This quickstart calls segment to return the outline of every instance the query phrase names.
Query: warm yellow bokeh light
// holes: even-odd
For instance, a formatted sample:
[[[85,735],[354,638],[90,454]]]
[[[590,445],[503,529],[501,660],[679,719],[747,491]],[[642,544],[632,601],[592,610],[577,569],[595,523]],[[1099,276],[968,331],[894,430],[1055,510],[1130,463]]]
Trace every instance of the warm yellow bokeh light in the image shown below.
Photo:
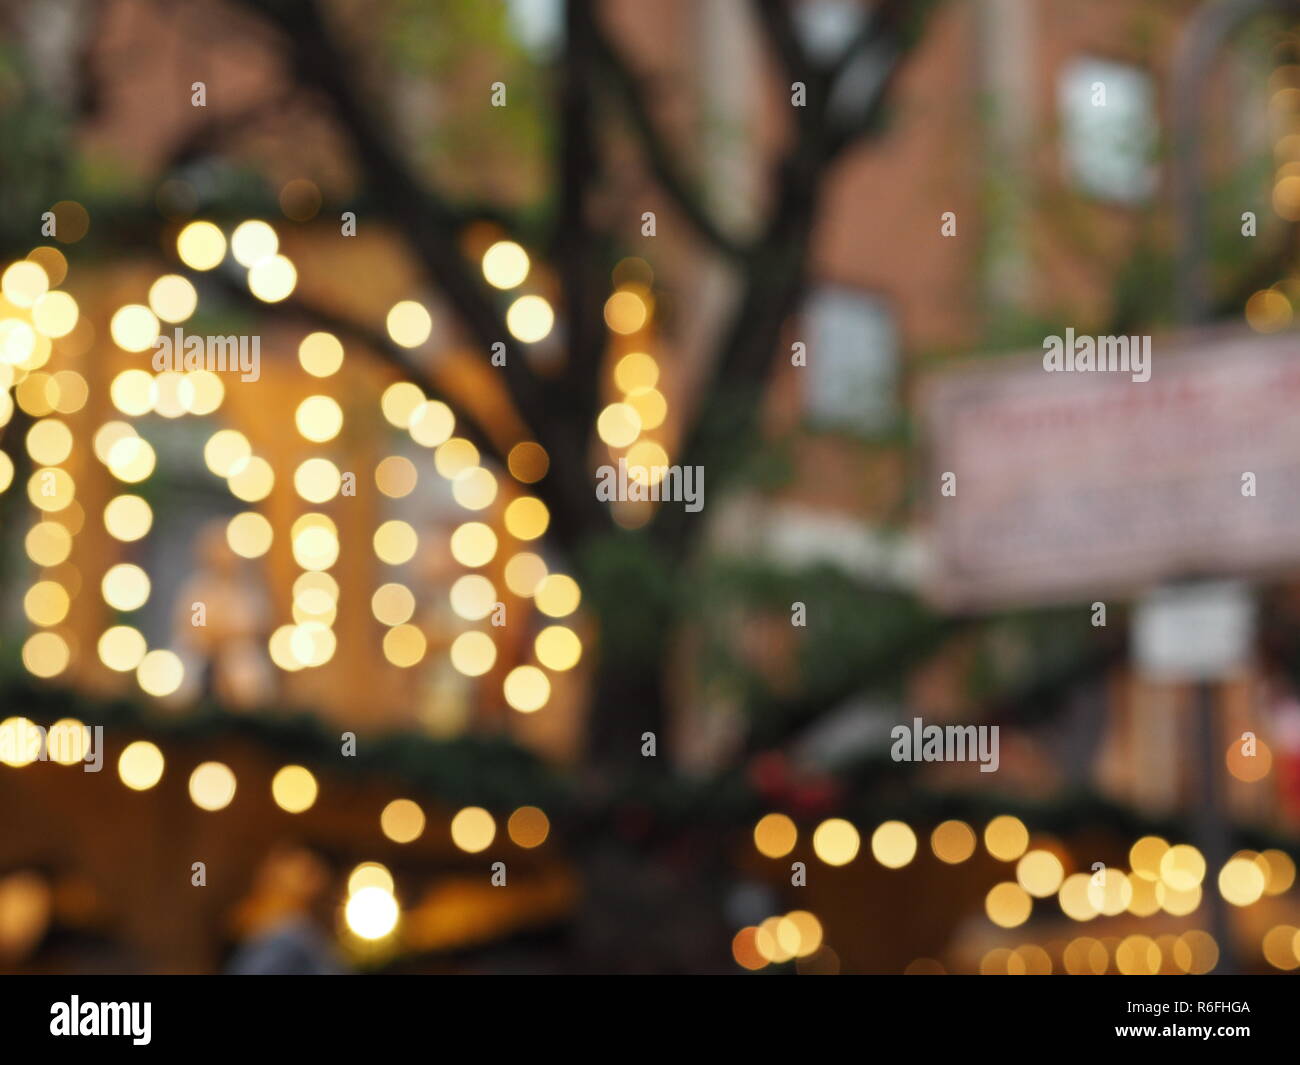
[[[152,347],[160,328],[158,319],[149,307],[137,304],[129,304],[118,309],[113,315],[110,321],[110,335],[117,346],[128,352],[140,352]]]
[[[195,768],[190,777],[188,787],[190,797],[196,806],[208,811],[218,811],[228,806],[233,799],[236,791],[236,779],[234,774],[226,764],[214,761],[208,761]]]
[[[513,594],[522,598],[531,597],[540,583],[547,575],[547,567],[541,556],[531,552],[521,552],[514,555],[507,561],[503,575],[507,587]]]
[[[755,826],[753,836],[756,849],[764,856],[773,859],[781,858],[789,854],[797,843],[798,833],[796,825],[787,815],[780,813],[769,813],[760,819]]]
[[[477,631],[463,632],[452,642],[449,653],[453,667],[461,674],[471,677],[481,676],[488,672],[496,662],[497,650],[494,642],[486,633]]]
[[[485,279],[494,287],[505,290],[516,287],[526,279],[530,268],[529,258],[525,250],[513,241],[500,241],[490,246],[484,254],[482,260],[482,269]]]
[[[205,444],[204,451],[205,463],[210,471],[220,477],[227,478],[240,471],[252,456],[252,447],[246,437],[237,430],[223,429],[214,433]]]
[[[65,461],[71,453],[73,446],[73,434],[65,423],[56,419],[46,418],[35,422],[28,431],[26,442],[28,453],[37,464],[49,466],[57,465]]]
[[[642,428],[640,417],[630,403],[611,403],[603,409],[597,419],[597,433],[601,440],[610,447],[626,447],[636,440]]]
[[[58,675],[66,668],[71,658],[71,651],[65,639],[55,632],[36,632],[24,642],[21,655],[24,667],[35,676],[45,679]]]
[[[508,704],[514,709],[522,713],[532,713],[541,709],[548,701],[551,691],[550,681],[542,671],[536,667],[525,665],[512,669],[503,682],[503,694]]]
[[[91,750],[91,738],[89,729],[79,720],[72,718],[62,718],[49,727],[46,740],[47,751],[51,760],[61,765],[72,765],[84,761],[87,753]]]
[[[947,864],[958,864],[970,858],[974,852],[977,841],[974,831],[968,824],[959,820],[948,820],[936,826],[931,835],[931,848],[936,857]]]
[[[418,347],[427,341],[432,331],[432,319],[427,309],[418,302],[408,300],[397,303],[389,310],[386,321],[386,327],[389,335],[397,345],[408,348]]]
[[[301,341],[298,350],[299,362],[305,371],[316,377],[329,377],[338,371],[344,361],[344,349],[339,340],[328,332],[312,332]]]
[[[479,463],[480,455],[476,446],[471,442],[462,438],[451,438],[437,448],[434,458],[435,468],[441,476],[450,480],[456,478],[460,473],[476,467]]]
[[[48,275],[38,263],[28,260],[20,260],[8,266],[0,277],[0,293],[11,303],[20,308],[31,308],[50,288]]]
[[[392,455],[385,458],[377,465],[375,472],[376,485],[381,493],[391,498],[402,498],[410,494],[416,487],[418,476],[415,464],[403,456]]]
[[[132,626],[119,625],[110,627],[100,636],[97,647],[99,658],[109,669],[119,672],[134,671],[146,654],[147,646],[144,636]]]
[[[542,629],[535,638],[534,648],[538,661],[545,667],[553,671],[560,672],[571,669],[579,662],[582,652],[582,645],[577,635],[569,628],[559,625],[551,625]]]
[[[409,413],[406,427],[412,439],[423,447],[436,448],[448,441],[455,429],[455,416],[446,404],[437,400],[420,401]]]
[[[1146,936],[1135,934],[1124,938],[1115,949],[1115,965],[1121,975],[1154,975],[1158,973],[1161,965],[1161,952],[1154,940]]]
[[[172,323],[178,323],[187,320],[197,308],[198,297],[197,292],[189,280],[179,275],[171,274],[159,277],[150,288],[148,296],[149,307],[159,319]]]
[[[37,509],[49,513],[53,513],[64,510],[73,502],[75,495],[75,483],[66,470],[56,467],[37,469],[28,481],[28,498]]]
[[[266,498],[273,489],[275,481],[274,471],[269,462],[259,456],[251,456],[239,470],[228,478],[228,487],[235,497],[245,502],[258,502]]]
[[[382,646],[385,658],[392,664],[401,668],[409,668],[419,663],[423,658],[427,649],[427,641],[422,631],[410,623],[391,628],[385,635]]]
[[[1027,852],[1018,861],[1016,875],[1018,883],[1031,895],[1037,898],[1047,898],[1057,893],[1064,879],[1064,868],[1059,858],[1049,850],[1038,849]]]
[[[485,809],[478,807],[468,807],[458,811],[451,821],[450,832],[454,844],[460,849],[469,853],[479,853],[491,845],[496,836],[496,826],[492,815]]]
[[[351,896],[368,887],[378,887],[391,894],[396,889],[391,872],[381,863],[369,861],[358,864],[349,875],[347,886],[347,894]]]
[[[1206,871],[1205,859],[1195,847],[1184,843],[1170,848],[1161,856],[1159,869],[1161,880],[1169,887],[1181,893],[1200,886]]]
[[[1248,859],[1235,857],[1227,862],[1220,871],[1218,878],[1218,889],[1223,898],[1234,906],[1243,907],[1252,905],[1263,896],[1266,882],[1264,873],[1256,863]]]
[[[856,827],[846,820],[838,818],[833,818],[822,821],[814,831],[812,840],[814,852],[821,861],[832,866],[844,866],[855,858],[860,848],[860,837]]]
[[[498,542],[496,535],[490,526],[480,522],[467,522],[458,527],[452,534],[450,541],[450,549],[455,560],[462,565],[471,568],[477,568],[487,564],[496,554]]]
[[[1030,895],[1018,884],[1011,882],[1004,882],[994,886],[986,895],[985,904],[986,914],[993,923],[1004,928],[1012,928],[1023,924],[1028,918],[1032,909],[1032,901]]]
[[[313,442],[325,442],[337,436],[343,425],[343,412],[337,401],[326,395],[314,395],[306,398],[300,403],[295,412],[295,424],[300,435]]]
[[[1255,292],[1247,301],[1245,307],[1245,315],[1248,325],[1257,332],[1269,334],[1278,332],[1290,325],[1293,315],[1293,310],[1290,302],[1284,294],[1274,289],[1266,289]]]
[[[271,782],[271,790],[274,801],[284,811],[295,814],[303,812],[310,808],[317,799],[319,788],[315,777],[308,769],[299,765],[287,765],[278,770]]]
[[[1277,925],[1266,932],[1261,941],[1262,952],[1265,959],[1272,966],[1283,971],[1292,971],[1300,966],[1300,954],[1297,954],[1296,946],[1300,939],[1300,929],[1290,925]]]
[[[381,524],[374,534],[373,545],[375,553],[380,560],[389,565],[400,565],[409,561],[414,556],[418,546],[418,536],[412,525],[400,520],[390,520]]]
[[[1089,879],[1087,891],[1090,903],[1097,912],[1104,916],[1115,916],[1125,911],[1132,904],[1133,894],[1132,884],[1129,877],[1121,870],[1108,868],[1096,872]]]
[[[241,557],[250,559],[262,556],[269,550],[273,537],[273,529],[269,521],[261,514],[250,511],[233,516],[228,523],[226,531],[227,543],[233,552]]]
[[[116,408],[123,413],[133,416],[142,416],[152,409],[157,397],[157,388],[154,377],[146,371],[135,369],[129,369],[117,375],[110,384],[110,398]],[[122,438],[122,434],[117,434],[112,442],[116,442]],[[107,451],[111,449],[111,445],[105,452],[103,459],[107,463]],[[127,435],[137,435],[131,427]],[[122,423],[108,423],[113,426]]]
[[[604,316],[606,324],[613,332],[624,335],[635,333],[644,327],[649,317],[649,309],[643,299],[635,292],[628,290],[620,290],[610,296],[604,305]]]
[[[425,403],[425,397],[419,388],[409,382],[397,382],[387,387],[381,397],[381,410],[386,420],[397,428],[405,429],[409,426],[411,419],[418,408]]]
[[[219,228],[210,222],[199,221],[187,224],[181,231],[177,239],[177,252],[182,261],[192,269],[202,271],[213,269],[222,261],[226,252],[226,238]]]
[[[1168,842],[1157,836],[1145,836],[1136,841],[1131,847],[1129,853],[1129,863],[1135,876],[1151,881],[1160,880],[1160,862],[1169,848]]]
[[[144,480],[152,474],[156,464],[156,453],[149,442],[139,437],[126,437],[116,442],[109,450],[107,465],[114,477],[126,483],[134,484]]]
[[[370,941],[382,939],[392,933],[396,927],[400,916],[400,909],[392,894],[379,886],[366,886],[359,889],[349,897],[344,909],[344,918],[349,931],[360,938]]]
[[[657,384],[659,377],[659,368],[654,358],[645,352],[632,352],[622,357],[615,367],[614,374],[616,386],[623,392],[629,394],[641,389],[653,388]]]
[[[893,869],[902,868],[911,862],[917,851],[917,840],[912,828],[903,822],[894,820],[882,823],[874,832],[871,839],[871,849],[874,857],[883,866]]]
[[[386,837],[394,842],[402,844],[412,842],[422,834],[425,828],[426,820],[424,813],[418,804],[408,799],[401,798],[393,800],[386,805],[380,816],[381,830]]]
[[[1025,852],[1029,839],[1028,832],[1023,823],[1016,817],[1004,815],[995,818],[987,825],[984,834],[984,842],[989,853],[996,859],[1006,862],[1015,861]]]
[[[1203,893],[1200,883],[1187,890],[1179,890],[1171,888],[1163,880],[1156,883],[1156,894],[1160,907],[1170,914],[1176,916],[1186,916],[1196,911],[1201,905]]]
[[[516,845],[526,849],[533,849],[543,844],[548,836],[550,829],[549,819],[543,810],[534,806],[521,806],[513,812],[507,822],[507,831],[510,838]]]
[[[134,542],[146,536],[152,525],[153,513],[146,500],[136,495],[120,495],[109,501],[104,510],[104,523],[106,529],[113,538],[124,542]]]
[[[308,459],[299,465],[294,476],[295,491],[300,497],[309,502],[319,504],[334,498],[340,490],[342,475],[336,465],[328,459],[318,457]]]
[[[1261,856],[1267,868],[1265,894],[1272,896],[1280,895],[1290,890],[1296,879],[1296,864],[1287,853],[1276,849],[1268,849]]]
[[[383,624],[391,627],[404,624],[411,619],[415,610],[415,598],[410,589],[399,583],[386,583],[376,590],[372,597],[371,606],[374,617]]]
[[[478,466],[459,471],[452,483],[452,492],[454,500],[461,506],[470,510],[482,510],[490,506],[497,496],[498,486],[495,476],[484,467]]]
[[[35,723],[25,717],[10,717],[0,723],[0,763],[16,768],[32,764],[41,756],[41,734]]]
[[[545,533],[549,524],[549,512],[542,500],[529,496],[522,496],[512,501],[505,509],[504,520],[507,531],[515,538],[526,541],[536,539]]]
[[[670,462],[667,452],[656,440],[640,439],[627,450],[626,463],[629,477],[640,484],[651,485],[658,484],[666,475]]]
[[[68,612],[71,600],[67,589],[57,582],[49,580],[35,582],[27,591],[24,597],[24,611],[27,617],[34,625],[46,627],[56,625],[63,621]]]
[[[230,244],[231,253],[238,263],[249,268],[275,255],[279,249],[279,239],[274,229],[266,221],[256,220],[248,220],[237,226],[231,235]]]
[[[580,588],[573,578],[564,574],[547,574],[534,590],[534,602],[540,612],[548,616],[558,618],[570,615],[578,608],[581,598]]]
[[[293,292],[297,282],[297,272],[292,262],[284,256],[276,255],[259,261],[249,269],[248,282],[250,291],[260,300],[270,303],[279,302],[285,299]]]
[[[497,604],[496,589],[489,579],[479,574],[467,574],[457,579],[452,585],[449,595],[451,607],[456,615],[466,620],[479,620],[487,616]]]
[[[164,757],[160,749],[153,743],[146,741],[133,741],[123,750],[118,761],[118,774],[123,784],[134,791],[143,791],[154,787],[162,777],[165,765]]]
[[[132,611],[142,607],[149,597],[151,584],[147,573],[139,566],[129,563],[120,563],[108,568],[101,582],[101,592],[106,603],[118,611]]]
[[[626,402],[635,409],[640,419],[642,430],[652,430],[661,426],[667,415],[667,401],[661,392],[653,388],[636,389],[627,395]]]
[[[512,476],[522,483],[535,483],[543,478],[549,469],[549,456],[542,446],[532,441],[524,441],[513,445],[508,456],[508,467]]]
[[[337,561],[340,549],[337,529],[332,521],[324,515],[310,514],[298,518],[291,530],[292,552],[295,560],[303,569],[317,571],[327,570]]]
[[[50,338],[60,338],[68,335],[75,328],[79,318],[79,308],[74,298],[66,292],[52,291],[40,296],[35,302],[32,308],[32,324],[43,335]]]
[[[41,567],[51,567],[59,565],[67,559],[71,551],[72,543],[72,535],[64,526],[52,521],[40,521],[31,528],[25,538],[24,544],[26,553],[31,560]]]
[[[184,667],[180,658],[175,652],[165,649],[154,649],[145,655],[136,669],[137,684],[148,694],[161,698],[171,695],[179,689],[184,680]]]
[[[554,324],[554,312],[547,300],[538,295],[526,295],[514,301],[508,309],[506,319],[507,328],[513,337],[525,343],[536,343],[546,338],[550,333]]]

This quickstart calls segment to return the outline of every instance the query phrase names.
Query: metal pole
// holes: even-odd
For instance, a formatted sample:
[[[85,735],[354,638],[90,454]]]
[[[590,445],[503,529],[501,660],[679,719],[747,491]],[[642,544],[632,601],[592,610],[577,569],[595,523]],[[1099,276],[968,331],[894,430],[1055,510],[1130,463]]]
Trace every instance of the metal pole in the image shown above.
[[[1219,957],[1215,971],[1221,973],[1234,973],[1238,968],[1228,905],[1217,889],[1218,872],[1228,860],[1230,847],[1229,827],[1224,808],[1225,796],[1222,785],[1223,750],[1219,733],[1216,708],[1218,689],[1214,680],[1195,683],[1193,693],[1197,754],[1196,761],[1200,777],[1201,793],[1195,809],[1193,824],[1197,844],[1205,859],[1207,868],[1202,894],[1209,913],[1209,930],[1219,947]]]
[[[1211,312],[1211,291],[1208,266],[1209,230],[1201,156],[1205,75],[1231,35],[1252,18],[1268,12],[1300,15],[1300,0],[1227,0],[1218,4],[1206,4],[1193,14],[1176,50],[1172,73],[1171,138],[1172,185],[1176,216],[1175,296],[1177,316],[1190,327],[1204,321]],[[1224,807],[1222,748],[1217,726],[1216,687],[1206,680],[1195,685],[1195,727],[1201,790],[1195,813],[1197,841],[1208,866],[1203,890],[1210,917],[1210,930],[1220,949],[1217,972],[1234,972],[1238,968],[1228,906],[1217,890],[1217,876],[1229,854],[1229,828]]]

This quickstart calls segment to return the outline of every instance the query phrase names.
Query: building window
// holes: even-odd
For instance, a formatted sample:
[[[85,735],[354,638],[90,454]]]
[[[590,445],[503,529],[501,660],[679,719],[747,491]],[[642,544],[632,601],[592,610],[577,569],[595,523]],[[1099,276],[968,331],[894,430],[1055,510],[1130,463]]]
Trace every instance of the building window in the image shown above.
[[[892,317],[885,301],[853,289],[839,286],[821,286],[812,293],[805,306],[807,360],[803,409],[814,426],[852,430],[868,434],[882,431],[890,426],[896,413],[897,339]]]
[[[564,6],[561,0],[507,0],[506,9],[509,28],[515,38],[538,60],[551,58],[561,50],[564,33]]]
[[[1069,179],[1086,193],[1097,198],[1125,204],[1139,203],[1149,198],[1155,189],[1156,175],[1153,159],[1157,127],[1154,86],[1151,76],[1140,67],[1093,57],[1080,57],[1067,64],[1058,85],[1063,161]]]
[[[824,63],[836,60],[861,26],[865,15],[863,7],[855,0],[805,0],[793,9],[795,26],[801,42],[813,60]]]

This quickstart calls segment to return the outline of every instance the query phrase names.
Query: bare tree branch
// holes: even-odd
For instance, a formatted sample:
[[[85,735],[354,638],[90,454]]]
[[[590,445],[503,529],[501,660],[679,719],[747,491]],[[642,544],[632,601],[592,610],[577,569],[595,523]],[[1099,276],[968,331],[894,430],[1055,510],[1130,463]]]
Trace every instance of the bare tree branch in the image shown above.
[[[787,75],[795,80],[808,83],[818,74],[804,47],[793,19],[789,0],[752,0],[753,11],[771,47],[780,60]]]
[[[593,18],[590,4],[584,1],[566,4],[565,57],[558,86],[559,148],[555,164],[558,205],[550,244],[563,294],[567,357],[564,369],[556,385],[547,382],[547,400],[556,428],[552,445],[563,439],[568,450],[564,467],[578,476],[585,467],[590,437],[600,395],[600,372],[606,341],[602,310],[608,283],[602,260],[606,253],[589,217],[591,190],[600,173],[592,104]]]
[[[699,235],[715,250],[732,259],[742,259],[747,249],[742,242],[729,234],[714,220],[689,181],[679,168],[674,155],[657,128],[649,110],[642,86],[625,59],[611,40],[598,26],[593,26],[591,39],[601,66],[611,81],[641,146],[651,170],[663,190]]]
[[[315,0],[239,0],[252,11],[259,12],[280,27],[295,68],[304,81],[321,92],[351,142],[373,195],[389,204],[416,255],[474,338],[487,349],[498,342],[505,346],[506,360],[503,372],[514,405],[534,437],[550,454],[553,469],[559,471],[554,487],[565,503],[552,514],[552,531],[570,549],[581,537],[583,529],[609,521],[583,473],[586,449],[575,447],[572,427],[553,415],[550,392],[531,370],[522,348],[511,336],[485,288],[461,256],[456,238],[461,222],[452,210],[415,178],[377,114],[363,100],[354,83],[354,65],[338,46]]]
[[[698,408],[683,439],[681,463],[708,467],[714,490],[732,474],[754,437],[757,415],[766,391],[783,326],[800,301],[807,275],[808,259],[820,188],[835,158],[847,145],[870,131],[873,123],[864,120],[844,129],[832,128],[825,93],[804,109],[796,140],[778,164],[775,180],[776,196],[762,237],[751,252],[745,285],[719,343],[719,353]],[[754,0],[755,9],[770,45],[791,70],[800,70],[829,90],[828,77],[836,77],[866,50],[887,48],[894,57],[866,110],[877,115],[909,49],[920,39],[920,28],[935,0],[883,0],[865,26],[833,66],[817,74],[799,44],[786,5],[775,0]],[[654,527],[673,551],[684,551],[702,527],[679,508],[659,508]]]

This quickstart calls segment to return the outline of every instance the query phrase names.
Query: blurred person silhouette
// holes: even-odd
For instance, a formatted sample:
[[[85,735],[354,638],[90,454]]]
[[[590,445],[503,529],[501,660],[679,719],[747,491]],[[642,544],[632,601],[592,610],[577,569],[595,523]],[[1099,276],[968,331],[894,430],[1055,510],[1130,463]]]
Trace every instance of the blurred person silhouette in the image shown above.
[[[192,650],[202,661],[201,695],[231,707],[247,708],[267,703],[274,694],[274,676],[265,650],[269,608],[264,591],[227,543],[224,522],[213,522],[203,529],[197,546],[196,570],[179,591],[174,622],[178,643]],[[201,604],[203,625],[194,622]]]
[[[323,860],[306,848],[283,845],[273,849],[260,866],[249,894],[239,905],[234,916],[235,931],[242,941],[224,968],[230,975],[335,975],[349,971],[324,928],[328,927],[321,912],[327,905],[330,874]]]

